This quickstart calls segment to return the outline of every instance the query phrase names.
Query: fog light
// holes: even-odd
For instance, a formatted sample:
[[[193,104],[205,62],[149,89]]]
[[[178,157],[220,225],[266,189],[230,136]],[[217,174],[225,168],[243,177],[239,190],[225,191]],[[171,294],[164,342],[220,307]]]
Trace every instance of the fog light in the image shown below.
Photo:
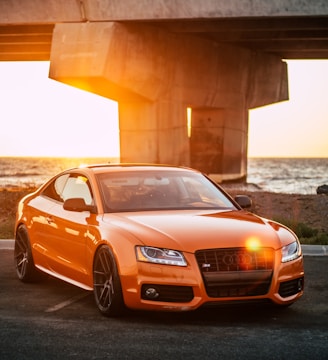
[[[304,282],[302,278],[298,280],[298,291],[302,291],[303,290]]]
[[[159,297],[159,293],[158,292],[155,288],[151,287],[150,287],[145,290],[145,297],[149,298],[147,299],[152,299],[152,300],[157,298]]]

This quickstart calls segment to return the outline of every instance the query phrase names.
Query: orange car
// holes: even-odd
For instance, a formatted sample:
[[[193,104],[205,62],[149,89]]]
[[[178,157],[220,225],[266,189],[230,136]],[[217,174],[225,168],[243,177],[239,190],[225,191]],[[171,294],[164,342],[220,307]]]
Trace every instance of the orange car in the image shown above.
[[[18,278],[25,282],[39,280],[42,272],[94,292],[95,301],[101,313],[108,316],[119,316],[125,308],[151,310],[180,311],[194,310],[202,306],[225,303],[270,301],[278,305],[290,305],[302,296],[304,280],[303,259],[300,243],[295,234],[283,225],[257,216],[243,209],[251,205],[249,198],[241,195],[234,200],[206,176],[195,170],[171,166],[118,164],[114,165],[96,165],[64,171],[53,178],[36,191],[21,200],[18,207],[15,229],[15,261]]]

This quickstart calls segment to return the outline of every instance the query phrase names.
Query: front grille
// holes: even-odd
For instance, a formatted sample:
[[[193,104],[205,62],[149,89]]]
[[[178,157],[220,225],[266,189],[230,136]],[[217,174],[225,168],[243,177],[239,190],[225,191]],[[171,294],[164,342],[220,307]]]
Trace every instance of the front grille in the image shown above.
[[[274,251],[270,248],[262,248],[252,251],[245,248],[228,248],[224,249],[214,249],[200,250],[196,252],[196,258],[203,277],[208,296],[213,297],[238,297],[263,295],[268,292],[271,282],[274,264]]]
[[[272,248],[262,248],[256,251],[251,251],[244,248],[229,248],[225,249],[220,249],[200,250],[196,252],[196,256],[199,266],[203,272],[219,272],[244,271],[273,270],[273,258],[274,254]]]
[[[292,280],[284,282],[281,283],[279,287],[279,295],[284,298],[294,295],[303,290],[304,284],[304,279],[303,277],[301,278]]]
[[[146,284],[142,284],[141,295],[142,299],[147,300],[157,301],[170,302],[190,302],[194,297],[194,295],[192,287],[186,286],[164,285]],[[157,295],[151,298],[147,295],[147,289],[154,289]]]

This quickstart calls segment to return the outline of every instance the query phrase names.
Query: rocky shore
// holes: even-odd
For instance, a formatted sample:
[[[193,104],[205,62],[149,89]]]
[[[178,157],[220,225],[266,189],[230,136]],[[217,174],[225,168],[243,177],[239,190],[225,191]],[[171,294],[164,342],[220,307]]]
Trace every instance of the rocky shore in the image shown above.
[[[303,223],[323,233],[328,233],[328,196],[324,194],[316,195],[310,195],[288,194],[264,192],[250,186],[245,186],[230,184],[222,184],[223,188],[233,196],[237,194],[246,194],[252,199],[252,207],[250,211],[260,216],[279,221],[286,220],[297,223]],[[18,200],[35,189],[15,189],[0,189],[0,238],[12,238],[16,211]]]

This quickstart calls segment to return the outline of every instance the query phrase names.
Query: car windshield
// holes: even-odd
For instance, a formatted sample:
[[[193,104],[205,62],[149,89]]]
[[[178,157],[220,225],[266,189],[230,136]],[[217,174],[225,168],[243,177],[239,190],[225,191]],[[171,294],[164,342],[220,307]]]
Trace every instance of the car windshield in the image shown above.
[[[101,192],[103,196],[103,200],[105,212],[139,211],[150,210],[155,210],[204,209],[235,209],[233,203],[210,181],[206,177],[199,173],[194,173],[190,171],[168,171],[160,170],[158,171],[126,171],[119,173],[104,173],[98,175]]]

